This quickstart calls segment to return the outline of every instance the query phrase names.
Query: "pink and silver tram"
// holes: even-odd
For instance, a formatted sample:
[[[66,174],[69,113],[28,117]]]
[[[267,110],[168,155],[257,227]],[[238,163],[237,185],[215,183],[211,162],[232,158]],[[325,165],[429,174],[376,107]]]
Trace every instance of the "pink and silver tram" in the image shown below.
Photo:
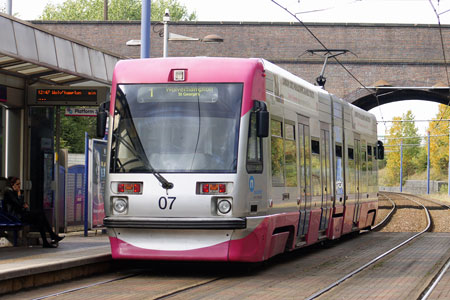
[[[263,59],[211,58],[202,57],[131,60],[118,62],[114,71],[109,114],[108,163],[104,223],[108,230],[113,259],[246,261],[251,262],[263,261],[277,254],[370,227],[373,223],[377,212],[377,159],[382,150],[377,144],[376,121],[374,116],[345,102]],[[105,113],[99,113],[99,132],[104,133]]]

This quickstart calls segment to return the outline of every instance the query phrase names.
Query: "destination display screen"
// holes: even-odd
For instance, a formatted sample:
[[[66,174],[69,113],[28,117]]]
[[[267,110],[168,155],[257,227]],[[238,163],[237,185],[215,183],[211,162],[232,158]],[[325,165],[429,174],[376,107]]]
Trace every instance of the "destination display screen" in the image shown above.
[[[36,100],[39,102],[44,102],[65,101],[97,101],[97,89],[60,89],[46,88],[44,89],[36,89]]]
[[[159,102],[163,102],[167,101],[176,102],[178,101],[183,102],[197,101],[215,103],[218,99],[218,88],[214,86],[200,85],[187,85],[183,84],[177,85],[172,84],[168,85],[162,84],[164,85],[147,85],[139,87],[137,94],[137,103]]]

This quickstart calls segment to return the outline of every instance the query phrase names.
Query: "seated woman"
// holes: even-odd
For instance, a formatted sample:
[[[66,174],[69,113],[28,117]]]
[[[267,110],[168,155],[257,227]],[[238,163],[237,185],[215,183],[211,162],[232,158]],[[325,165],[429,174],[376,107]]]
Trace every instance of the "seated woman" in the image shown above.
[[[22,193],[23,193],[20,188],[20,179],[16,177],[8,177],[9,188],[7,186],[4,196],[4,202],[6,207],[6,211],[10,214],[21,220],[23,222],[37,227],[40,233],[43,243],[43,248],[55,248],[58,246],[58,242],[62,240],[65,237],[61,237],[54,233],[43,211],[29,211],[28,206],[24,201]],[[46,232],[50,233],[51,243],[48,242],[46,236]]]

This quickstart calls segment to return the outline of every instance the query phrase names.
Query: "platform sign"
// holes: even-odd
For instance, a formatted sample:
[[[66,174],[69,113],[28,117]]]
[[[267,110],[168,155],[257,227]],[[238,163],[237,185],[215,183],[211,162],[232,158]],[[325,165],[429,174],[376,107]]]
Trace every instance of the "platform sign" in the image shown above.
[[[96,106],[107,100],[109,89],[108,87],[100,86],[55,86],[39,85],[30,87],[28,91],[28,104],[37,105],[77,105]]]
[[[92,117],[96,117],[97,115],[98,109],[94,108],[81,108],[71,107],[67,107],[65,110],[65,116],[77,116]]]

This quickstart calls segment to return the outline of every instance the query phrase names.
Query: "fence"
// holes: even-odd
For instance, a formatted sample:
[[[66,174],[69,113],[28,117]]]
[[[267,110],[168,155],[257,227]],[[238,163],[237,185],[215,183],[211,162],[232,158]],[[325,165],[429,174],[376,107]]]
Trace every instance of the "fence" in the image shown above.
[[[416,194],[427,194],[427,180],[406,180],[404,185],[402,187],[402,191],[407,193]],[[448,183],[445,181],[430,181],[430,193],[434,194],[441,192],[447,192]],[[379,188],[380,191],[393,192],[400,192],[400,186],[391,187],[381,186]]]

